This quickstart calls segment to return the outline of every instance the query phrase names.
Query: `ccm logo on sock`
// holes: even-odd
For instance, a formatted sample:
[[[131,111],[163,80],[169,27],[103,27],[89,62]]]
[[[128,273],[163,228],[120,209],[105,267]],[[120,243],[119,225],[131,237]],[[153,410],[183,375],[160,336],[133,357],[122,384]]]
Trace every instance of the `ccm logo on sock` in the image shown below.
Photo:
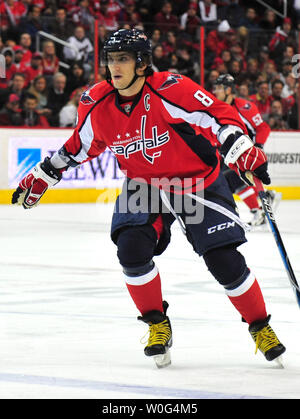
[[[232,222],[228,222],[219,224],[215,226],[208,228],[208,234],[211,234],[217,231],[219,231],[230,228],[235,226],[235,222],[233,220]]]

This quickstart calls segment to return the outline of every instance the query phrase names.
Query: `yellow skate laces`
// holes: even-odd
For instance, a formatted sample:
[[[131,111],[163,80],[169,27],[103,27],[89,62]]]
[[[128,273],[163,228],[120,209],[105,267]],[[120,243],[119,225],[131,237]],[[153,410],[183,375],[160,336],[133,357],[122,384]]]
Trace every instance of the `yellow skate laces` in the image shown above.
[[[141,343],[143,344],[147,343],[147,346],[150,346],[160,344],[164,345],[170,340],[171,336],[171,332],[168,320],[163,320],[165,321],[155,324],[149,324],[149,329],[147,333],[141,338]],[[149,333],[148,344],[146,339],[144,338],[146,338]]]
[[[264,327],[264,328],[257,332],[253,332],[251,333],[256,344],[255,353],[256,354],[259,348],[265,355],[267,351],[276,346],[280,344],[280,343],[272,328],[268,325]]]

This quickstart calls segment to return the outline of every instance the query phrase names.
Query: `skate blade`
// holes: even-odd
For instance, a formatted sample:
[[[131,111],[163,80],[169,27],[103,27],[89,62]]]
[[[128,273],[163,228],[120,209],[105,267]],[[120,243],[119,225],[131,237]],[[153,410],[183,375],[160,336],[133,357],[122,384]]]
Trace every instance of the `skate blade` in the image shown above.
[[[171,363],[171,359],[170,352],[168,349],[165,354],[158,355],[154,355],[153,357],[157,368],[164,368],[170,365]]]
[[[283,369],[284,369],[283,358],[284,357],[280,356],[274,359],[274,360],[278,368]]]

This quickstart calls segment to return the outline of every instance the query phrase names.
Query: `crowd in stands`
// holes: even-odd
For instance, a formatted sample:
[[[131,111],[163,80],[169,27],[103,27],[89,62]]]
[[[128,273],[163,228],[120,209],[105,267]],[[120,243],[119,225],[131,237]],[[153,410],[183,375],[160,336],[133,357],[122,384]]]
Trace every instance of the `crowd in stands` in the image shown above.
[[[99,0],[0,0],[0,54],[5,60],[6,75],[0,79],[0,126],[49,127],[74,127],[76,122],[76,111],[82,92],[94,84],[94,20],[98,20],[98,43],[100,53],[107,34],[120,28],[139,28],[144,30],[151,39],[153,51],[153,65],[156,71],[170,71],[187,76],[200,83],[200,27],[205,27],[205,89],[212,91],[214,82],[220,74],[229,73],[235,77],[237,96],[251,100],[256,104],[264,120],[268,122],[273,130],[299,129],[298,120],[298,80],[293,70],[296,64],[294,57],[298,52],[298,32],[300,28],[300,0],[289,1],[287,17],[283,18],[256,1],[246,0]],[[62,40],[63,44],[39,35],[40,30]],[[105,67],[100,65],[97,81],[105,80]],[[282,0],[273,0],[272,9],[282,10]]]

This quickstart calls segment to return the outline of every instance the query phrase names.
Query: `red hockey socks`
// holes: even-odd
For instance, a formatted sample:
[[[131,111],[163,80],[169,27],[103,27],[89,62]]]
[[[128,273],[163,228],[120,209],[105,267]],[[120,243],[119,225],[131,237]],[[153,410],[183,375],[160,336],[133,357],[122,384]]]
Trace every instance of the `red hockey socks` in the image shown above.
[[[257,199],[258,195],[255,189],[251,186],[247,187],[244,188],[244,189],[237,193],[238,195],[244,203],[248,206],[250,210],[260,208],[260,206]]]
[[[264,299],[259,285],[254,275],[250,271],[250,273],[244,282],[238,287],[232,290],[226,290],[226,294],[227,294],[231,302],[239,312],[246,322],[250,324],[255,321],[265,319],[267,316]]]
[[[154,265],[153,269],[146,274],[140,276],[130,277],[125,274],[125,279],[128,290],[137,308],[140,312],[143,315],[148,312],[153,310],[157,310],[163,312],[162,296],[160,275],[156,266]]]

